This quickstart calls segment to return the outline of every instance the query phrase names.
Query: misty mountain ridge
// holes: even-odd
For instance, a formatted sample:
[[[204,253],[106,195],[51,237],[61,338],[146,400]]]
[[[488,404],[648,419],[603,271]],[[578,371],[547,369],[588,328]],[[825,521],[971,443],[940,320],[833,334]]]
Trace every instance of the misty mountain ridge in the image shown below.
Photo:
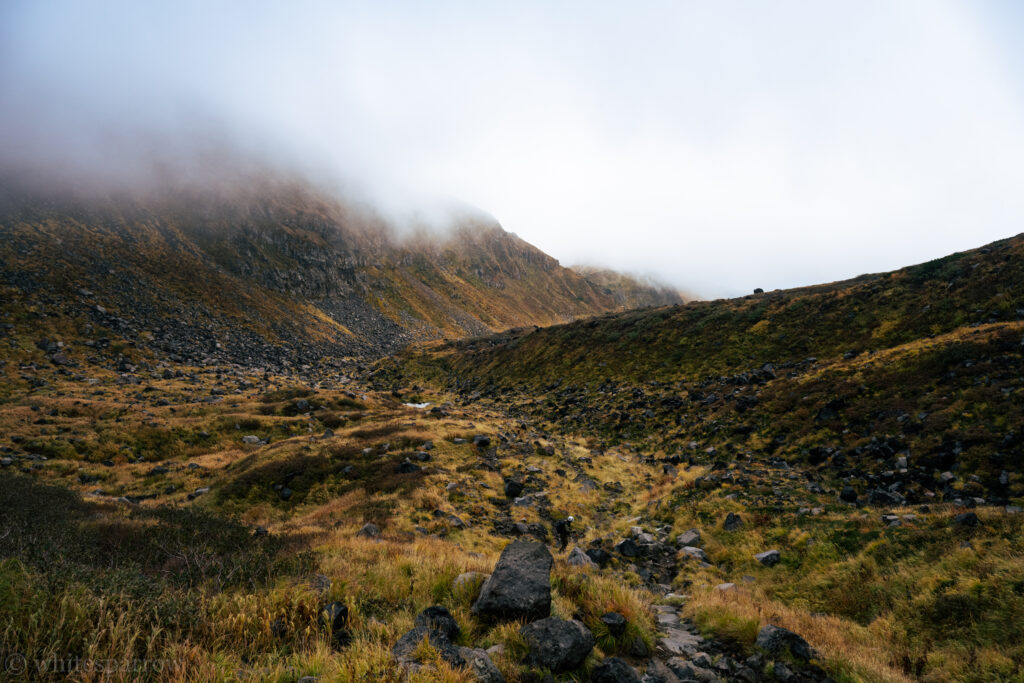
[[[65,188],[49,193],[33,182],[5,182],[0,200],[0,261],[9,304],[40,302],[50,316],[97,326],[183,360],[221,359],[250,364],[302,362],[340,356],[379,357],[417,340],[484,334],[517,326],[547,325],[636,305],[659,305],[682,301],[675,291],[643,285],[625,276],[614,284],[593,282],[505,230],[491,217],[469,208],[454,209],[445,228],[425,223],[398,225],[365,203],[340,199],[309,181],[265,174],[223,178],[209,185],[171,182],[144,192]]]
[[[595,284],[601,286],[606,294],[613,296],[618,304],[625,309],[641,308],[661,304],[665,305],[683,302],[676,299],[689,300],[699,298],[687,292],[684,292],[653,277],[633,274],[590,264],[576,264],[569,267],[574,271]],[[651,291],[658,293],[663,302],[652,303]]]

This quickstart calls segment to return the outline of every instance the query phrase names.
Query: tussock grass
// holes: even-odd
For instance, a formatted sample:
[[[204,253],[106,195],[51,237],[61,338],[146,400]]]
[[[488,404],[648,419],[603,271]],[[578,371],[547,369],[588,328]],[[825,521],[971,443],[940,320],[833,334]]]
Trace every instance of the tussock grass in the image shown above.
[[[623,654],[631,649],[635,640],[639,639],[649,648],[653,648],[657,630],[652,612],[648,607],[655,597],[646,590],[632,588],[615,579],[596,572],[585,572],[558,562],[553,575],[554,596],[557,610],[563,618],[580,618],[594,634],[599,648],[607,655]],[[620,638],[613,638],[599,618],[607,612],[617,612],[626,618],[627,628]]]
[[[803,636],[824,658],[823,662],[838,680],[889,683],[909,683],[913,678],[902,672],[896,664],[890,661],[889,649],[884,633],[874,629],[869,629],[839,618],[826,616],[813,616],[805,610],[796,609],[770,599],[755,589],[738,588],[728,591],[705,589],[694,593],[684,608],[684,613],[691,618],[706,632],[752,646],[760,628],[769,623],[784,627]]]

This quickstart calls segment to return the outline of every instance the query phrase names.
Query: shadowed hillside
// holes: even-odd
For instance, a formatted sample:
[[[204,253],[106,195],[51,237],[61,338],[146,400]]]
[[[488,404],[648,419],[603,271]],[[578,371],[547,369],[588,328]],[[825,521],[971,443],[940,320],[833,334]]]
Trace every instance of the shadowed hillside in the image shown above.
[[[825,359],[876,352],[918,340],[990,324],[1013,326],[1024,319],[1024,237],[1018,237],[886,274],[864,275],[851,281],[751,295],[732,300],[700,301],[658,309],[611,314],[566,325],[455,343],[439,351],[440,365],[463,378],[509,386],[524,382],[535,386],[557,381],[568,383],[594,383],[608,378],[635,383],[699,378],[755,370],[766,363],[796,363],[811,357]]]

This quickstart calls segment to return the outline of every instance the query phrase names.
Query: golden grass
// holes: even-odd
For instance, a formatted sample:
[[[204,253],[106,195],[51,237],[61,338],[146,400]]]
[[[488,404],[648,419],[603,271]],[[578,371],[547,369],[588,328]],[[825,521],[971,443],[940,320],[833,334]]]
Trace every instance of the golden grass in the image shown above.
[[[759,627],[769,623],[786,628],[800,635],[822,655],[829,669],[839,671],[852,679],[869,683],[909,683],[912,679],[904,674],[890,662],[889,645],[882,634],[849,621],[832,616],[815,616],[806,611],[767,598],[760,590],[737,587],[728,591],[709,589],[695,591],[684,607],[684,613],[699,624],[713,622],[717,616],[727,615],[731,618],[756,622]]]

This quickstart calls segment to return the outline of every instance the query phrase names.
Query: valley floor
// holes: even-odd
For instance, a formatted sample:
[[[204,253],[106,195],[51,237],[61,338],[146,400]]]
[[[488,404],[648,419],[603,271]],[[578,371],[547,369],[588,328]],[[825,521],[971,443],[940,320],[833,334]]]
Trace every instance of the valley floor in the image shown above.
[[[621,656],[651,680],[696,680],[979,681],[1024,679],[1024,518],[1013,506],[961,508],[941,503],[908,507],[864,507],[839,500],[843,484],[775,459],[747,457],[717,463],[712,456],[672,461],[640,444],[607,446],[514,411],[500,397],[470,400],[421,388],[383,393],[346,376],[326,376],[304,382],[229,367],[175,369],[130,375],[99,371],[88,378],[53,371],[32,391],[10,391],[0,406],[0,626],[6,680],[158,680],[399,680],[408,675],[391,650],[425,607],[443,605],[461,627],[456,644],[486,651],[505,681],[543,680],[543,667],[523,665],[526,646],[518,622],[488,622],[471,613],[482,576],[491,572],[508,541],[520,537],[547,544],[554,554],[552,615],[582,620],[597,643],[582,667],[559,675],[559,680],[588,680],[603,658]],[[413,680],[476,681],[471,669],[452,666],[426,642],[414,652]],[[768,623],[797,632],[815,650],[812,663],[754,645]],[[321,608],[337,602],[348,609],[343,637],[322,624]],[[558,551],[552,523],[573,515],[568,548]],[[613,611],[626,618],[620,634],[601,618]]]

